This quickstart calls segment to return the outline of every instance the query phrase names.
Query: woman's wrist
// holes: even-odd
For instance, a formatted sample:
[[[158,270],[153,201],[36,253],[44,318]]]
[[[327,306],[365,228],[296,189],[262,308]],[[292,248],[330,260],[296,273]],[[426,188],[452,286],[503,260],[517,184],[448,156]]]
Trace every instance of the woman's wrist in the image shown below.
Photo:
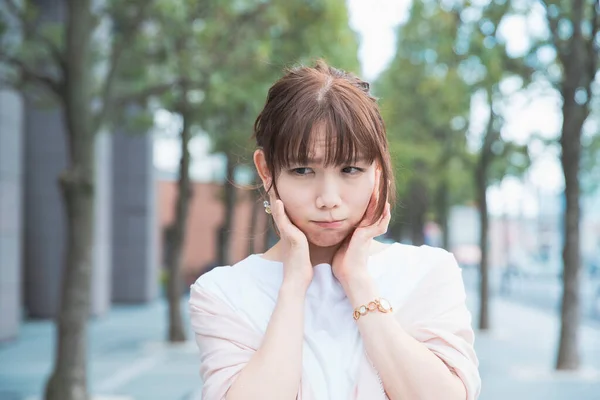
[[[341,283],[345,293],[354,308],[369,302],[379,295],[377,288],[371,276],[367,273],[363,274],[357,274]]]
[[[304,298],[308,289],[310,282],[308,283],[298,279],[294,279],[290,277],[285,277],[280,288],[279,294],[287,296],[294,297],[298,296]]]

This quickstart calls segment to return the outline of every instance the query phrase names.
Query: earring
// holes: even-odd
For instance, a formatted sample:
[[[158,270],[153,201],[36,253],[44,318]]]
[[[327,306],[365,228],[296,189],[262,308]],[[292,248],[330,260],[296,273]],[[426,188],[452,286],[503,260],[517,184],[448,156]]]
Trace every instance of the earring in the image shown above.
[[[265,200],[263,203],[264,208],[266,213],[269,214],[271,214],[271,206],[269,202]]]

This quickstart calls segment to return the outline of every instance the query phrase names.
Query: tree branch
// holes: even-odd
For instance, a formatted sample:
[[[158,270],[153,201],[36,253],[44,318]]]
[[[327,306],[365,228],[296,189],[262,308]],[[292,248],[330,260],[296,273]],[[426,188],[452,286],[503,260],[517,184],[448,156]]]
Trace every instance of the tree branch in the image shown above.
[[[582,35],[582,24],[584,16],[584,0],[572,0],[573,4],[573,13],[572,11],[573,16],[571,22],[573,26],[573,36],[574,40],[579,40]]]
[[[0,52],[0,61],[8,64],[15,68],[20,75],[21,80],[26,83],[35,83],[50,91],[53,94],[60,98],[63,93],[63,86],[61,82],[56,80],[49,76],[41,74],[34,70],[25,62],[15,57],[11,57]]]
[[[18,83],[4,79],[0,79],[0,90],[7,88],[10,89],[19,90],[19,87],[20,83]]]
[[[589,46],[588,50],[590,58],[590,74],[592,81],[596,74],[598,67],[598,58],[600,55],[600,47],[597,38],[600,22],[599,20],[600,16],[600,0],[595,0],[592,5],[592,12],[591,23],[592,27],[591,36],[589,42]]]
[[[40,33],[36,27],[36,24],[28,18],[25,11],[18,6],[15,0],[6,0],[5,4],[10,14],[14,15],[20,21],[23,37],[32,37],[39,41],[43,45],[50,55],[53,60],[61,71],[63,77],[65,76],[66,68],[66,63],[64,55],[60,48],[59,48],[48,38]]]
[[[112,100],[114,106],[118,108],[125,105],[129,103],[140,103],[145,101],[149,98],[153,96],[159,96],[167,92],[180,84],[180,80],[177,81],[159,84],[154,86],[148,87],[142,90],[135,92],[128,93],[120,96]]]
[[[234,48],[242,33],[244,25],[261,15],[267,10],[268,3],[262,3],[255,8],[240,15],[231,26],[236,26],[235,30],[229,34],[224,36],[227,40],[225,44],[214,41],[213,46],[209,51],[208,54],[217,55],[212,57],[215,62],[211,66],[211,68],[220,68],[220,66],[225,64],[227,59],[232,53],[228,51],[216,51],[219,47],[229,49]]]
[[[549,11],[550,6],[557,6],[551,3],[547,0],[541,0],[540,3],[545,8],[546,16],[551,35],[551,39],[560,60],[564,64],[566,61],[566,56],[565,43],[560,39],[558,31],[558,27],[560,16],[556,17],[552,17],[550,10]]]
[[[93,131],[95,132],[105,120],[112,108],[114,87],[120,59],[125,48],[130,42],[137,31],[139,26],[145,18],[147,8],[151,1],[144,1],[137,7],[135,16],[131,22],[124,31],[121,38],[114,44],[111,52],[109,70],[106,76],[103,87],[101,97],[101,108],[94,120],[93,125]]]

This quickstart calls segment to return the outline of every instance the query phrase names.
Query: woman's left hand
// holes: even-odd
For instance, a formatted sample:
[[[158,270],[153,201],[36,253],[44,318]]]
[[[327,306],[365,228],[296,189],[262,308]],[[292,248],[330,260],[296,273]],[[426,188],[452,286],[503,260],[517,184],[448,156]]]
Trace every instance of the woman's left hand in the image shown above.
[[[367,270],[367,264],[370,253],[370,248],[373,238],[378,236],[387,232],[388,227],[391,217],[390,205],[387,201],[383,214],[380,219],[371,225],[361,226],[357,227],[354,231],[342,244],[335,254],[332,261],[332,271],[336,278],[342,283],[356,276],[363,276]],[[376,179],[376,183],[373,194],[363,220],[366,223],[370,223],[373,219],[373,215],[378,203],[379,191],[378,179]]]

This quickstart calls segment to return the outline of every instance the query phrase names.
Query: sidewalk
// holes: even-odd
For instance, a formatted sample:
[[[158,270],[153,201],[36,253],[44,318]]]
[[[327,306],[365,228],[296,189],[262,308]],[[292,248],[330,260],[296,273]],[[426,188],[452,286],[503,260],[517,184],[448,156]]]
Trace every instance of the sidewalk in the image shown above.
[[[89,387],[97,400],[189,400],[200,386],[197,352],[194,341],[175,346],[166,345],[167,307],[163,301],[158,301],[146,306],[114,306],[108,316],[90,322]],[[18,341],[0,344],[0,400],[29,400],[40,399],[47,375],[51,372],[54,343],[54,327],[49,321],[34,321],[24,324]],[[187,303],[184,299],[182,303],[186,326],[190,326],[187,319]],[[188,338],[193,338],[190,330]]]
[[[581,327],[581,352],[584,368],[578,373],[557,373],[552,371],[559,328],[557,317],[538,310],[502,300],[494,300],[491,309],[492,333],[477,333],[476,342],[483,382],[482,400],[556,400],[561,399],[600,400],[600,328]],[[198,374],[198,362],[195,345],[192,341],[176,347],[164,345],[166,322],[166,305],[160,300],[148,306],[117,306],[106,317],[93,321],[90,328],[90,367],[89,374],[90,390],[101,400],[199,400],[200,381]],[[35,322],[25,323],[18,341],[0,345],[0,400],[29,400],[39,399],[47,375],[50,371],[53,351],[53,325],[47,321]],[[477,311],[475,294],[469,291],[470,307],[476,321]],[[185,299],[181,305],[186,310]]]
[[[556,315],[551,314],[515,303],[497,299],[492,301],[490,310],[492,328],[489,333],[476,332],[476,348],[480,363],[480,372],[484,383],[480,400],[573,400],[600,400],[600,329],[585,326],[580,329],[580,354],[582,358],[582,368],[577,372],[556,372],[552,370],[555,363],[560,323]],[[473,314],[474,326],[477,322],[477,309],[475,292],[469,292],[470,306]]]

